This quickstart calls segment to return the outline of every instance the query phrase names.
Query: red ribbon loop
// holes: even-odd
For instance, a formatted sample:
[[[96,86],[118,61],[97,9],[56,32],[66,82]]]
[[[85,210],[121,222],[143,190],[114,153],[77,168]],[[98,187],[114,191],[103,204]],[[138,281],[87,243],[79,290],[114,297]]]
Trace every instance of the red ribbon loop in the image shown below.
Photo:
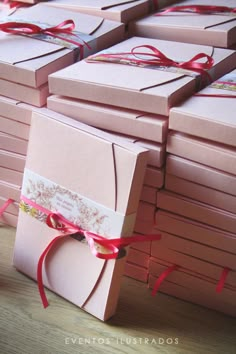
[[[155,296],[159,289],[162,283],[168,276],[170,274],[174,271],[179,269],[181,267],[177,265],[173,265],[164,270],[158,278],[155,284],[154,285],[152,292],[152,296]]]
[[[236,8],[233,8],[225,6],[218,6],[198,5],[187,5],[185,6],[177,6],[168,8],[154,15],[155,16],[165,15],[166,14],[172,12],[184,12],[202,14],[213,14],[218,12],[219,13],[236,13]]]

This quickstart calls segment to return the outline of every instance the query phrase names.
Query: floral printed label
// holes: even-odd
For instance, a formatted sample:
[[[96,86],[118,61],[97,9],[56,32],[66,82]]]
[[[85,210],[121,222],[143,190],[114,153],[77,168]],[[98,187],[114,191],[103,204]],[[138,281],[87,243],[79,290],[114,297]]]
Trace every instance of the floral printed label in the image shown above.
[[[69,221],[85,230],[93,232],[105,236],[111,237],[127,236],[132,234],[136,215],[133,214],[126,216],[93,201],[79,194],[69,190],[41,176],[30,170],[25,169],[22,190],[22,195],[39,206],[53,212],[60,214]],[[40,221],[45,222],[47,215],[42,211],[23,202],[20,202],[20,209],[26,212]]]
[[[210,87],[218,89],[227,90],[236,92],[236,73],[229,73],[218,80],[214,82],[210,85]]]

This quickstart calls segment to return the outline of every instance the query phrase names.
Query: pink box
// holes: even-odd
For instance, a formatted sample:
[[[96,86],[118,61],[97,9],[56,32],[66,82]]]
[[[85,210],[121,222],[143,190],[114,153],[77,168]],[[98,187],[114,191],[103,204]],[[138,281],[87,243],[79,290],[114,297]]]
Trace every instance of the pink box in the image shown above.
[[[0,116],[0,123],[1,121],[0,127],[0,131],[4,133],[9,134],[22,139],[28,140],[30,127],[28,124],[25,124],[20,122],[14,121],[10,119]]]
[[[129,34],[144,37],[159,38],[159,39],[207,45],[212,45],[225,48],[229,47],[236,42],[236,34],[235,17],[233,13],[201,14],[182,12],[170,12],[158,16],[152,15],[130,23],[129,28]],[[234,0],[220,1],[210,0],[204,1],[204,5],[225,6],[236,8],[236,1]],[[176,6],[203,5],[202,0],[188,0],[190,1],[179,2]]]
[[[183,196],[173,193],[165,191],[159,191],[157,195],[157,207],[189,218],[215,227],[230,232],[235,233],[236,229],[236,214],[231,213],[215,207],[205,204]]]
[[[144,180],[144,184],[149,186],[157,188],[161,188],[164,184],[164,169],[158,169],[151,166],[147,166]]]
[[[144,185],[142,190],[140,200],[156,205],[157,193],[157,188],[154,188],[150,186]]]
[[[53,95],[48,97],[47,105],[49,109],[66,115],[85,123],[95,127],[136,137],[162,143],[166,141],[168,125],[167,118],[163,116],[144,113],[144,112],[129,110],[112,106],[104,105],[97,103],[72,99],[67,97]]]
[[[49,76],[50,93],[76,98],[132,109],[168,116],[169,112],[169,108],[175,105],[184,99],[192,95],[196,87],[196,79],[190,76],[186,76],[181,73],[153,69],[146,67],[140,67],[132,65],[120,65],[119,63],[101,62],[101,55],[98,62],[90,62],[84,60]],[[214,61],[214,65],[208,72],[216,79],[235,67],[236,51],[176,42],[134,37],[110,48],[107,52],[111,53],[130,52],[134,47],[148,45],[157,48],[170,58],[176,61],[188,61],[194,56],[200,53],[205,53],[212,57]],[[139,49],[146,53],[147,49],[143,48]]]
[[[147,151],[134,144],[127,143],[108,134],[43,108],[40,113],[34,112],[32,116],[31,135],[22,190],[22,195],[45,208],[61,214],[72,223],[80,225],[83,229],[102,235],[108,238],[118,238],[132,234],[143,181],[147,158]],[[45,286],[97,317],[103,320],[110,318],[115,312],[121,280],[125,262],[125,257],[108,261],[94,256],[86,243],[68,237],[50,252],[43,267],[43,281]],[[14,255],[14,265],[21,271],[34,279],[37,278],[37,266],[39,258],[45,248],[60,232],[48,227],[44,221],[40,221],[30,215],[28,207],[20,210]],[[81,266],[85,269],[89,269],[89,273],[77,272]],[[103,192],[106,185],[106,193]]]
[[[0,132],[0,149],[6,150],[12,152],[18,153],[24,155],[26,155],[27,152],[28,142],[27,140],[20,139],[7,134],[3,133]]]
[[[236,180],[235,175],[230,174],[198,163],[175,156],[169,154],[166,161],[166,170],[168,174],[171,174],[181,178],[213,188],[224,192],[236,196]]]
[[[161,252],[164,248],[163,255],[165,258],[165,248],[170,249],[179,253],[187,255],[208,262],[219,265],[223,265],[223,267],[228,267],[235,270],[236,258],[236,249],[229,252],[222,251],[220,245],[216,248],[210,247],[197,242],[180,237],[164,232],[161,233],[162,236],[159,242],[152,245],[152,253],[160,254],[159,258],[163,257],[162,256]]]
[[[25,156],[11,152],[3,150],[0,150],[0,166],[21,172],[25,171],[24,170],[25,162]]]
[[[22,183],[23,177],[23,173],[18,171],[13,170],[6,168],[0,166],[0,180],[2,180],[8,183],[17,185],[21,185]]]
[[[167,146],[167,151],[181,157],[189,159],[203,164],[229,173],[236,174],[236,148],[232,148],[227,146],[211,142],[203,139],[197,138],[187,135],[180,133],[170,132],[168,137]]]
[[[16,216],[18,216],[19,212],[19,207],[17,202],[14,202],[12,205],[11,203],[7,209],[7,213],[12,214]],[[2,198],[2,196],[0,196],[0,208],[5,204],[8,199],[9,198],[5,199],[7,198]]]
[[[142,251],[130,248],[129,251],[127,259],[128,262],[142,267],[147,269],[149,264],[149,255]]]
[[[201,97],[196,96],[189,99],[185,102],[177,107],[170,109],[169,128],[178,131],[202,138],[222,143],[236,147],[236,142],[235,138],[236,130],[236,125],[234,113],[236,110],[236,100],[232,97],[236,98],[235,84],[230,87],[230,81],[236,83],[236,70],[235,70],[221,78],[208,87],[199,92],[199,94],[207,96]],[[223,95],[220,97],[214,97],[214,95]],[[224,97],[224,95],[228,95],[228,97]]]
[[[214,279],[216,283],[220,280],[222,273],[223,269],[227,266],[227,259],[223,259],[220,264],[215,264],[209,260],[208,261],[185,254],[171,249],[166,247],[156,247],[155,241],[152,246],[151,253],[152,257],[158,258],[161,260],[169,262],[171,265],[175,264],[182,268],[183,271],[188,272],[189,270],[200,276],[198,277],[205,277],[209,278]],[[233,270],[230,270],[227,276],[225,284],[236,289],[236,281],[235,262]]]
[[[176,271],[170,275],[171,281],[168,280],[169,278],[162,283],[159,291],[179,298],[188,301],[225,313],[231,316],[236,316],[235,305],[235,290],[229,288],[225,288],[220,294],[216,293],[215,288],[216,284],[198,277],[193,274],[192,275],[184,273],[180,271]],[[162,264],[155,260],[156,262],[156,271],[158,275],[167,268]],[[151,275],[149,277],[149,287],[153,288],[158,277]]]
[[[211,188],[182,179],[172,175],[166,174],[165,183],[165,189],[173,192],[190,198],[216,207],[236,214],[236,197],[229,194],[224,193]]]
[[[20,196],[21,190],[20,186],[11,184],[4,181],[0,180],[0,196],[6,199],[10,198],[18,202],[20,201]]]
[[[133,19],[143,16],[147,15],[149,11],[149,0],[107,0],[69,0],[55,0],[43,3],[46,5],[75,11],[91,15],[100,16],[104,18],[116,21],[127,23]]]
[[[4,214],[0,216],[0,223],[2,223],[16,228],[17,227],[18,217],[15,215],[5,212]]]
[[[147,283],[148,279],[148,271],[144,268],[128,262],[126,262],[125,266],[124,275],[132,278],[136,280],[138,280],[142,282]]]
[[[0,96],[0,111],[2,116],[15,121],[26,124],[30,125],[31,120],[32,110],[36,108],[35,107],[23,103],[3,96]]]
[[[141,251],[149,255],[150,255],[151,251],[151,241],[148,241],[139,243],[133,243],[131,247],[133,249]],[[143,234],[134,233],[134,235],[141,235]],[[144,235],[143,235],[144,237],[146,236]]]
[[[154,224],[155,220],[156,205],[150,204],[146,202],[140,201],[139,204],[137,212],[137,218],[141,220],[143,220],[151,223]]]
[[[74,49],[68,49],[64,47],[65,43],[56,41],[50,43],[42,40],[40,41],[32,38],[20,36],[11,36],[2,33],[0,60],[1,78],[7,80],[34,87],[40,87],[48,81],[48,75],[62,68],[72,64],[76,59],[76,53]],[[75,24],[75,30],[81,33],[80,36],[90,45],[91,49],[89,51],[87,46],[84,47],[84,55],[86,56],[120,41],[124,38],[124,25],[92,16],[77,13],[60,9],[47,8],[46,11],[44,5],[40,4],[31,8],[23,9],[18,9],[8,18],[12,21],[16,20],[46,24],[47,27],[56,26],[68,19],[72,19]],[[23,51],[21,50],[27,46],[27,50]]]
[[[134,231],[137,233],[145,235],[143,236],[156,233],[156,231],[154,229],[154,225],[153,221],[151,224],[149,221],[147,221],[137,218],[135,224]]]
[[[191,240],[194,242],[200,243],[218,249],[220,245],[221,250],[228,252],[232,252],[236,247],[236,238],[235,233],[230,233],[201,223],[181,216],[160,210],[156,213],[156,231],[161,230],[160,232],[167,232],[185,239]]]

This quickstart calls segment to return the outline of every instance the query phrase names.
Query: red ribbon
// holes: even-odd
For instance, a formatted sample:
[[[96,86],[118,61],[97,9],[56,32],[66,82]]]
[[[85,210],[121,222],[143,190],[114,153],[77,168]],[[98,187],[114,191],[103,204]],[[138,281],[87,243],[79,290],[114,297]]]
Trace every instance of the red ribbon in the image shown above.
[[[194,96],[201,97],[208,97],[223,98],[236,98],[236,95],[220,94],[207,94],[195,93]]]
[[[218,6],[198,5],[187,5],[185,6],[177,6],[168,8],[154,15],[155,16],[165,15],[166,14],[172,12],[187,12],[201,14],[213,14],[218,12],[219,13],[236,13],[236,8],[234,8],[223,6]]]
[[[0,209],[0,218],[2,215],[8,207],[10,204],[14,203],[14,200],[12,199],[8,199],[3,205]]]
[[[125,64],[128,62],[133,63],[137,65],[142,64],[147,64],[155,66],[159,66],[174,67],[185,69],[196,72],[203,76],[207,76],[212,82],[210,75],[205,71],[209,69],[213,66],[214,62],[212,57],[204,53],[199,53],[189,60],[185,62],[179,62],[175,61],[168,57],[163,53],[155,47],[150,45],[140,45],[132,48],[130,52],[110,53],[104,53],[98,54],[91,56],[86,60],[89,62],[97,59],[98,57],[100,60],[104,59],[104,61],[111,61],[108,59],[116,59],[123,60]],[[150,52],[137,51],[137,49],[148,49]],[[199,59],[205,59],[207,60],[203,63],[198,62]],[[142,56],[148,57],[151,59],[143,59],[139,57]],[[129,58],[131,54],[134,58]]]
[[[80,38],[82,40],[83,44],[74,40],[60,36],[60,34],[65,34],[79,38],[73,31],[75,27],[75,24],[73,20],[69,19],[64,21],[56,26],[49,27],[47,28],[43,28],[35,24],[31,23],[12,22],[0,23],[0,31],[11,34],[20,35],[33,35],[42,34],[51,36],[62,40],[80,47],[81,53],[81,57],[83,57],[83,46],[86,45],[90,49],[91,49],[89,45],[84,41]]]
[[[179,269],[180,267],[177,265],[173,265],[169,267],[161,273],[161,274],[158,278],[154,285],[152,292],[152,296],[155,296],[158,291],[160,286],[162,283],[168,276],[170,274],[174,271]]]
[[[218,293],[222,292],[223,289],[225,285],[226,279],[230,270],[229,268],[225,267],[222,271],[221,276],[218,283],[216,287],[216,292]]]

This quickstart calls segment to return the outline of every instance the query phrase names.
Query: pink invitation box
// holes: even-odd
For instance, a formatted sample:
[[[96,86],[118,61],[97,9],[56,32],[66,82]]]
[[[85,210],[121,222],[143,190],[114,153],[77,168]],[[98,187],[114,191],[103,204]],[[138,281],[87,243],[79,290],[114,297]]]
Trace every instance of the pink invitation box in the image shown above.
[[[47,107],[52,110],[63,114],[95,127],[123,134],[127,134],[139,138],[146,139],[161,143],[166,142],[168,125],[167,117],[149,114],[143,112],[130,110],[102,104],[72,99],[67,97],[52,95],[48,97]]]
[[[162,188],[162,187],[164,184],[164,169],[161,169],[155,168],[151,166],[147,166],[144,180],[144,184],[155,188]]]
[[[0,111],[2,116],[15,121],[26,124],[30,125],[31,121],[32,110],[36,108],[35,107],[25,104],[19,101],[8,98],[9,97],[0,96]]]
[[[162,231],[161,235],[162,235],[161,239],[158,243],[160,250],[163,248],[169,248],[174,251],[200,259],[205,260],[203,261],[209,262],[220,265],[222,264],[230,269],[234,269],[236,262],[236,247],[229,252],[222,251],[219,244],[217,248],[210,247],[197,242],[179,237]],[[158,252],[156,244],[151,246]]]
[[[223,49],[184,43],[158,40],[146,38],[133,37],[93,56],[89,56],[89,60],[84,60],[69,67],[52,74],[49,78],[50,92],[54,94],[85,100],[153,113],[168,116],[170,107],[177,104],[193,94],[196,89],[197,82],[196,73],[190,72],[186,76],[186,69],[184,72],[177,68],[170,67],[160,70],[159,61],[156,66],[142,63],[150,60],[149,54],[153,54],[149,46],[156,48],[166,56],[172,60],[179,62],[187,62],[200,53],[204,53],[211,57],[214,62],[213,66],[207,71],[214,80],[235,67],[236,52],[232,50]],[[142,59],[140,59],[140,54],[135,55],[131,54],[132,50],[142,53]],[[119,54],[125,52],[130,53],[126,55]],[[206,72],[204,76],[206,80]]]
[[[150,3],[148,2],[152,0],[54,0],[43,3],[46,5],[75,11],[91,15],[99,16],[110,20],[122,22],[127,23],[133,19],[147,15],[149,11]]]
[[[137,212],[137,217],[138,219],[146,221],[152,223],[154,226],[155,220],[156,205],[150,204],[146,202],[140,201],[139,204]]]
[[[28,141],[3,133],[0,132],[0,149],[5,150],[12,152],[18,153],[24,155],[27,153]]]
[[[230,232],[235,233],[236,229],[236,214],[228,212],[223,210],[209,205],[174,193],[165,191],[159,191],[157,194],[157,207],[186,217],[223,230]]]
[[[235,175],[230,174],[198,163],[185,159],[172,155],[168,155],[166,161],[166,172],[175,176],[200,184],[204,185],[211,188],[236,196],[236,180]]]
[[[152,258],[153,257],[159,258],[161,260],[166,261],[173,265],[177,265],[185,271],[187,272],[189,270],[195,273],[198,273],[199,277],[205,277],[209,278],[214,279],[216,283],[220,280],[222,274],[223,268],[228,267],[227,263],[227,259],[222,259],[221,264],[216,264],[210,261],[211,260],[206,261],[200,258],[196,258],[190,255],[185,254],[181,252],[176,251],[166,247],[160,247],[158,248],[153,244],[151,251]],[[234,267],[230,270],[227,276],[225,283],[236,290],[236,281],[235,262]]]
[[[165,183],[165,189],[178,194],[185,196],[204,203],[209,204],[216,207],[236,214],[236,197],[214,189],[182,179],[170,174],[166,174]]]
[[[19,138],[23,139],[28,140],[29,136],[30,126],[27,124],[19,122],[0,116],[0,131],[7,134],[12,135]]]
[[[76,44],[50,36],[41,35],[42,40],[36,40],[32,37],[18,36],[1,33],[0,36],[1,49],[0,58],[0,78],[33,87],[39,87],[47,82],[49,74],[69,65],[78,59],[110,46],[124,38],[124,26],[115,22],[104,20],[98,17],[86,15],[60,9],[46,8],[40,4],[26,9],[22,8],[18,9],[10,16],[5,19],[5,21],[18,21],[39,24],[44,28],[56,26],[67,20],[73,20],[75,24],[75,33],[67,36],[68,40],[76,42]],[[83,46],[83,51],[78,58],[79,50]],[[63,36],[63,34],[58,33],[58,36]],[[22,52],[22,48],[28,49]]]
[[[174,214],[160,210],[156,214],[156,232],[160,231],[165,233],[169,233],[194,242],[209,246],[216,249],[220,248],[222,251],[231,252],[236,249],[236,237],[235,233],[230,233],[208,225]]]
[[[144,252],[134,249],[130,248],[128,255],[127,260],[129,263],[135,264],[142,267],[147,269],[149,264],[149,258],[150,258],[148,254]]]
[[[8,183],[17,185],[21,185],[22,183],[23,177],[23,173],[18,171],[13,170],[3,167],[0,166],[0,179]]]
[[[124,275],[140,281],[146,283],[147,283],[148,279],[148,273],[147,269],[144,268],[128,262],[126,262],[125,267]]]
[[[134,144],[127,143],[108,134],[46,109],[42,109],[40,113],[35,111],[32,116],[31,132],[22,192],[22,200],[17,231],[14,255],[14,264],[16,268],[32,278],[37,280],[37,269],[39,259],[46,247],[59,234],[63,235],[54,222],[55,228],[50,228],[43,217],[36,217],[43,213],[46,218],[54,219],[54,213],[71,226],[68,237],[61,241],[49,252],[43,265],[43,285],[102,320],[105,320],[114,315],[125,262],[125,258],[105,260],[94,255],[86,242],[80,242],[76,239],[69,236],[81,228],[87,232],[87,238],[89,232],[101,235],[106,239],[132,235],[147,161],[147,151]],[[100,247],[100,253],[109,252],[106,248]],[[82,267],[90,272],[77,272]],[[37,211],[31,213],[32,208]],[[91,250],[95,252],[93,244]]]
[[[225,145],[215,143],[199,138],[194,137],[180,133],[176,133],[172,131],[169,133],[167,143],[167,151],[178,156],[189,159],[208,166],[213,167],[222,171],[230,173],[236,175],[236,147],[229,147]]]
[[[198,274],[184,272],[180,270],[178,270],[169,275],[169,277],[160,285],[160,292],[162,292],[206,307],[217,310],[232,316],[236,316],[235,301],[235,289],[226,285],[220,294],[215,291],[217,282],[215,280],[200,278]],[[150,270],[156,274],[149,275],[149,287],[153,288],[160,274],[169,266],[156,258],[151,258],[150,263]]]
[[[21,190],[20,186],[11,184],[4,181],[0,180],[0,196],[6,199],[10,198],[18,202],[20,201],[20,190]]]
[[[158,190],[157,189],[147,185],[144,185],[142,190],[140,200],[156,205],[157,193]]]
[[[0,148],[0,166],[3,167],[21,172],[25,171],[24,170],[25,164],[25,156],[20,154],[18,154],[4,150],[1,150]]]
[[[235,140],[236,130],[235,114],[236,110],[236,70],[234,70],[211,84],[211,85],[199,92],[199,96],[195,96],[189,99],[184,103],[170,110],[169,125],[170,129],[217,142],[236,147],[236,138]]]
[[[209,13],[197,13],[188,9],[181,10],[181,6],[187,7],[193,5],[197,7],[198,5],[215,6],[221,6],[232,8],[236,8],[236,0],[219,1],[211,0],[206,1],[196,0],[188,0],[179,3],[169,8],[169,10],[176,9],[176,11],[169,11],[166,7],[163,12],[159,12],[139,20],[131,22],[129,25],[129,34],[145,37],[156,38],[166,40],[199,44],[206,45],[212,45],[219,47],[227,48],[233,45],[236,41],[236,34],[235,13],[227,11],[228,12],[221,12],[216,10]]]
[[[2,223],[16,228],[18,219],[19,218],[15,215],[5,212],[4,214],[0,216],[0,223]]]

